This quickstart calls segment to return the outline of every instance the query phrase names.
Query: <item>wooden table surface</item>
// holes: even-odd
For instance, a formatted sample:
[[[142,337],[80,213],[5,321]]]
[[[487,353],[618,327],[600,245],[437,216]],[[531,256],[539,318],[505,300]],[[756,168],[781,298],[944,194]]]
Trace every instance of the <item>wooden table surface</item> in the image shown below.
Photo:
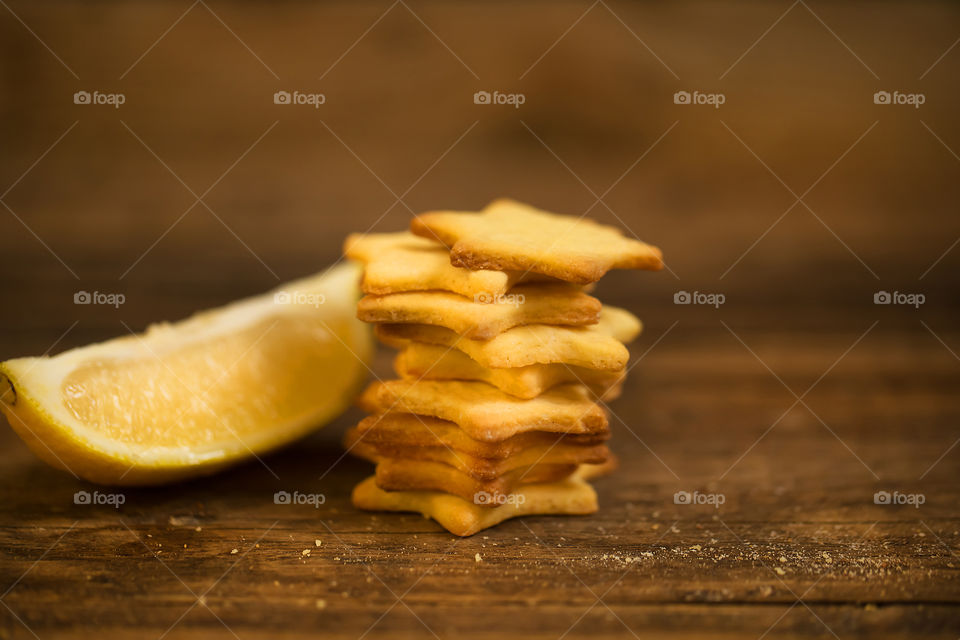
[[[0,7],[0,253],[4,258],[0,359],[59,351],[258,292],[334,262],[347,232],[403,229],[413,212],[442,207],[475,208],[502,194],[616,224],[663,247],[670,270],[656,274],[614,273],[599,285],[598,297],[636,312],[645,322],[623,397],[611,404],[616,473],[595,481],[602,508],[590,517],[530,517],[459,540],[418,515],[372,514],[353,510],[348,494],[371,466],[341,455],[340,436],[362,415],[356,409],[288,449],[209,478],[163,488],[124,490],[122,507],[74,505],[74,492],[102,490],[39,463],[9,429],[0,431],[0,638],[113,637],[546,638],[957,638],[960,634],[960,356],[958,307],[960,140],[956,5],[935,3],[456,3],[136,2],[118,6],[64,1],[42,6],[20,0]],[[324,91],[323,108],[274,105],[275,90]],[[77,290],[125,293],[121,309],[72,304]],[[121,109],[72,103],[76,90],[125,93]],[[673,104],[679,90],[724,93],[722,108]],[[479,90],[524,93],[521,108],[473,104]],[[320,508],[274,504],[277,490],[324,494]],[[924,94],[923,107],[873,104],[880,90]],[[724,294],[721,307],[673,304],[679,290]],[[873,304],[878,291],[924,294],[921,307]],[[694,492],[723,504],[676,504],[676,492]],[[919,504],[876,504],[875,493],[886,492]],[[373,369],[388,376],[390,353],[383,348]]]

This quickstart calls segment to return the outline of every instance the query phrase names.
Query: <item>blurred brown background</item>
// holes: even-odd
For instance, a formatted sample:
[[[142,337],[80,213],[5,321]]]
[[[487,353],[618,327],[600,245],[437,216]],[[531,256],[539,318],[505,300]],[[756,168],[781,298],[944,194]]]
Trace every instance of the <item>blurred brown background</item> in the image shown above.
[[[176,628],[171,637],[276,636],[275,629],[390,638],[436,630],[439,636],[503,637],[502,620],[531,637],[620,637],[636,631],[674,637],[958,637],[958,515],[960,336],[957,303],[960,176],[960,5],[943,2],[360,2],[3,2],[0,11],[0,249],[4,261],[0,359],[58,351],[254,294],[333,263],[347,232],[402,230],[414,212],[440,208],[477,209],[495,197],[510,196],[554,211],[596,217],[662,247],[669,269],[659,274],[614,272],[599,285],[598,296],[640,314],[647,327],[633,351],[637,363],[611,418],[622,471],[598,482],[602,511],[589,519],[531,518],[503,526],[459,543],[418,516],[372,516],[352,509],[347,495],[370,466],[340,456],[338,439],[357,412],[269,460],[282,482],[257,462],[189,485],[132,493],[122,513],[82,511],[70,502],[80,483],[44,467],[7,431],[0,474],[0,586],[13,585],[0,629],[4,634],[109,628],[132,637]],[[279,488],[326,492],[329,534],[308,564],[299,554],[316,536],[318,514],[276,510],[268,497]],[[261,535],[262,544],[209,597],[224,628],[184,592],[186,583],[200,593]],[[725,493],[723,510],[675,505],[673,493],[698,489]],[[878,490],[924,493],[924,508],[877,506],[871,497]],[[121,308],[72,304],[80,290],[126,294]],[[673,304],[677,291],[723,293],[722,307]],[[878,291],[923,294],[922,307],[873,304]],[[122,107],[73,103],[77,91],[124,94]],[[723,106],[674,104],[677,91],[724,94]],[[322,106],[274,104],[277,91],[324,94]],[[522,106],[474,104],[477,91],[523,94]],[[921,107],[874,103],[878,91],[923,94]],[[164,566],[133,535],[164,547]],[[394,600],[411,589],[412,617]],[[383,349],[377,371],[389,370]]]
[[[946,332],[955,318],[958,251],[946,252],[960,235],[958,49],[959,8],[939,3],[420,3],[88,3],[13,3],[0,14],[2,61],[0,191],[9,210],[0,211],[0,249],[6,262],[3,357],[41,351],[75,318],[81,321],[64,345],[118,333],[118,317],[137,329],[157,319],[173,319],[320,269],[337,259],[346,232],[401,229],[415,212],[438,208],[476,208],[506,194],[552,210],[595,217],[628,229],[663,248],[673,274],[614,275],[601,286],[600,294],[642,312],[648,322],[717,325],[716,318],[760,327],[850,329],[851,316],[918,327],[917,317]],[[673,306],[675,290],[723,291],[728,303],[719,311]],[[876,290],[923,292],[928,300],[922,309],[876,308],[871,298]],[[79,289],[124,292],[128,303],[120,310],[72,305]],[[722,107],[673,104],[677,90],[724,93]],[[323,106],[273,104],[277,90],[325,94]],[[73,104],[77,90],[124,94],[123,106]],[[924,93],[923,106],[875,105],[874,92]],[[479,90],[524,94],[523,106],[473,104]]]

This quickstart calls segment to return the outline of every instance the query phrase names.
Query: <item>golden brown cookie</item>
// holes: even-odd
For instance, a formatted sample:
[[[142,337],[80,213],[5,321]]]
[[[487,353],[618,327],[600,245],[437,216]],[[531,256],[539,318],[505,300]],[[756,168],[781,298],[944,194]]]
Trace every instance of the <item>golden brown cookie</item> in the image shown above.
[[[578,326],[598,323],[601,307],[600,301],[565,283],[535,283],[518,285],[505,294],[479,294],[473,298],[443,291],[423,291],[398,293],[380,296],[365,296],[358,304],[358,318],[363,321],[377,323],[415,323],[445,327],[462,336],[474,339],[488,339],[516,326],[531,324],[569,325]]]
[[[381,295],[409,291],[438,290],[450,291],[471,298],[480,295],[502,296],[520,279],[521,272],[508,273],[494,270],[472,270],[455,267],[450,264],[449,251],[436,243],[416,236],[408,232],[351,235],[345,241],[344,252],[347,257],[366,263],[361,287],[366,294]]]
[[[395,447],[422,448],[439,447],[456,451],[474,457],[496,461],[520,454],[529,449],[545,450],[554,447],[594,447],[603,444],[609,437],[609,430],[591,434],[562,434],[533,431],[524,432],[499,441],[481,441],[470,437],[454,423],[428,416],[397,412],[391,412],[364,418],[348,435],[351,443],[354,436],[365,443],[388,449]]]
[[[518,449],[509,455],[494,458],[482,457],[456,447],[456,442],[448,444],[438,439],[431,444],[406,445],[400,442],[371,437],[373,432],[363,432],[358,425],[347,430],[343,444],[352,455],[377,463],[389,458],[416,461],[430,461],[446,464],[478,480],[493,480],[515,469],[543,464],[561,465],[598,464],[605,463],[610,457],[609,449],[603,444],[577,444],[569,441],[570,436],[550,434],[551,442],[540,438],[530,446]]]
[[[622,371],[627,364],[629,353],[622,343],[632,341],[641,329],[640,321],[627,311],[613,307],[604,307],[598,324],[581,327],[564,327],[548,325],[526,325],[510,329],[488,340],[474,340],[463,338],[449,329],[431,325],[381,324],[375,327],[376,335],[387,345],[404,348],[410,340],[457,348],[488,369],[522,367],[535,364],[565,364],[606,371]]]
[[[526,431],[544,431],[558,433],[604,433],[608,427],[606,412],[591,399],[590,393],[583,385],[571,384],[557,386],[534,399],[523,400],[509,395],[483,382],[414,380],[391,380],[384,382],[374,382],[364,391],[358,403],[363,409],[371,413],[394,411],[431,416],[454,422],[472,438],[485,441],[499,441]]]
[[[439,491],[455,495],[489,508],[495,505],[483,500],[482,494],[508,495],[513,493],[525,484],[559,481],[568,477],[577,470],[577,465],[541,464],[511,470],[500,476],[487,480],[477,479],[451,466],[439,462],[393,458],[384,458],[376,466],[375,474],[377,487],[389,491]]]
[[[498,505],[492,508],[445,493],[434,491],[385,491],[377,487],[375,477],[371,476],[356,486],[352,494],[352,503],[358,508],[367,510],[419,512],[425,517],[431,518],[452,533],[459,536],[468,536],[513,517],[528,515],[572,515],[594,513],[597,508],[596,494],[592,487],[578,475],[574,475],[559,482],[525,485],[512,494],[490,495],[486,501]]]
[[[588,283],[597,281],[612,268],[657,270],[662,268],[662,255],[659,249],[638,240],[625,237],[618,229],[600,224],[587,218],[549,213],[512,200],[496,200],[481,212],[438,211],[419,215],[411,222],[411,229],[416,235],[438,240],[451,249],[451,265],[473,269],[491,269],[538,273],[574,283]]]
[[[584,384],[598,397],[606,401],[612,400],[619,396],[626,370],[614,371],[601,371],[565,364],[536,364],[520,367],[494,369],[485,367],[457,349],[439,345],[410,341],[400,352],[394,362],[394,369],[400,377],[416,379],[451,379],[483,381],[493,385],[505,392],[520,398],[530,399],[559,384],[578,382]]]

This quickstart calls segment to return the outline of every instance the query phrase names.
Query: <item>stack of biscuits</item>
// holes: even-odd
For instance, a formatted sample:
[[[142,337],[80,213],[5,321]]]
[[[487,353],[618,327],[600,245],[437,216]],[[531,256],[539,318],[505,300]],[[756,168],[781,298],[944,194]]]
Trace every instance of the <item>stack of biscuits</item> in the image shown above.
[[[603,305],[587,291],[611,268],[660,269],[662,265],[660,250],[588,219],[548,213],[511,200],[497,200],[480,212],[432,212],[415,217],[409,232],[349,236],[344,254],[365,264],[358,318],[375,324],[379,340],[400,350],[393,365],[398,378],[372,383],[361,396],[360,407],[373,414],[348,431],[344,444],[350,452],[376,464],[375,474],[354,488],[353,503],[360,509],[421,512],[457,535],[466,536],[515,516],[538,514],[587,514],[597,510],[596,494],[586,479],[612,467],[606,402],[619,394],[630,357],[625,346],[639,334],[642,324],[628,311]]]

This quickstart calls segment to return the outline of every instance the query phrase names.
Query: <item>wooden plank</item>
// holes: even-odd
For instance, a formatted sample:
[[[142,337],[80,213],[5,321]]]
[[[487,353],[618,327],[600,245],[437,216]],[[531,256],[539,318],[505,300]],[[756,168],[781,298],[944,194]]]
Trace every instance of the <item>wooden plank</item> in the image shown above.
[[[779,618],[771,637],[824,636],[824,622],[842,637],[909,636],[921,629],[935,637],[955,634],[959,600],[956,459],[948,456],[920,482],[917,476],[950,445],[947,425],[959,409],[945,400],[947,384],[956,374],[938,365],[913,368],[913,383],[886,390],[906,414],[936,407],[940,417],[920,440],[883,416],[888,404],[854,407],[846,396],[857,383],[870,395],[885,385],[884,353],[903,371],[891,343],[850,355],[815,401],[849,445],[883,475],[880,482],[814,418],[787,420],[721,481],[718,477],[767,425],[743,417],[777,416],[791,396],[767,391],[779,385],[742,346],[720,343],[698,349],[700,359],[690,357],[688,344],[663,341],[643,362],[649,369],[612,408],[625,420],[615,428],[614,448],[624,463],[614,475],[597,481],[603,509],[593,517],[515,520],[468,539],[456,539],[417,515],[370,514],[354,511],[347,498],[351,486],[368,472],[369,465],[349,459],[335,465],[346,418],[290,450],[264,459],[280,480],[256,462],[212,478],[163,489],[125,490],[121,509],[72,505],[73,491],[88,488],[38,463],[8,435],[7,460],[0,473],[0,570],[7,585],[26,573],[4,600],[32,629],[111,628],[121,635],[144,629],[160,634],[207,589],[206,603],[240,635],[267,633],[276,623],[292,634],[323,626],[339,637],[356,637],[390,608],[370,636],[425,632],[407,605],[442,637],[451,634],[485,637],[502,631],[495,621],[509,620],[530,637],[557,637],[601,597],[569,634],[627,635],[619,619],[640,636],[647,630],[672,637],[759,635]],[[766,354],[789,381],[815,375],[849,337],[831,336],[816,349]],[[226,632],[202,606],[189,613],[175,630],[186,637]],[[320,509],[273,504],[274,490],[324,493],[327,499]],[[921,508],[873,504],[877,488],[925,494]],[[724,494],[721,507],[674,504],[677,490]],[[915,362],[940,363],[938,350],[929,347]],[[784,336],[769,336],[756,346],[788,344]],[[8,611],[7,628],[14,634],[19,624]]]

